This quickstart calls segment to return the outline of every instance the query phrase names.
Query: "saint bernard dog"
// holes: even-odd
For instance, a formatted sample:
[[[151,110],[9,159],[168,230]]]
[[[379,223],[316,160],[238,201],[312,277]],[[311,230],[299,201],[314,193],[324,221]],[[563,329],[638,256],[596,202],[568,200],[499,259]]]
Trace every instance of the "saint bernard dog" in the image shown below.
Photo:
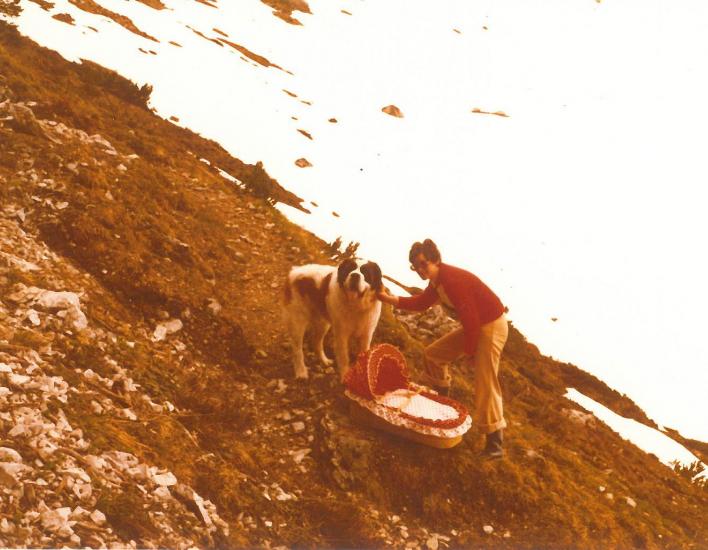
[[[382,289],[382,272],[375,262],[363,262],[347,259],[338,266],[310,264],[292,268],[287,277],[284,296],[284,319],[290,333],[295,377],[304,379],[308,377],[308,370],[304,362],[303,343],[305,333],[309,328],[314,344],[314,350],[325,367],[332,365],[332,360],[327,357],[323,348],[324,337],[332,326],[335,358],[341,379],[349,368],[351,352],[355,356],[362,351],[368,350],[381,313],[381,303],[376,297],[376,292]]]

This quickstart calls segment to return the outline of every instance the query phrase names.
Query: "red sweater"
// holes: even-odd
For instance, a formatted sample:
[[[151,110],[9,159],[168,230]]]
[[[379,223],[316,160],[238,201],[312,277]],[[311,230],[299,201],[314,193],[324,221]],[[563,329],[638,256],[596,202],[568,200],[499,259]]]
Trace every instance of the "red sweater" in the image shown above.
[[[477,276],[463,269],[441,263],[439,267],[439,272],[437,283],[448,297],[462,324],[465,336],[465,352],[471,355],[476,349],[479,338],[481,326],[497,319],[504,313],[505,309],[499,298]],[[437,302],[440,298],[435,286],[431,282],[423,293],[410,297],[399,297],[398,308],[414,311],[423,311]]]

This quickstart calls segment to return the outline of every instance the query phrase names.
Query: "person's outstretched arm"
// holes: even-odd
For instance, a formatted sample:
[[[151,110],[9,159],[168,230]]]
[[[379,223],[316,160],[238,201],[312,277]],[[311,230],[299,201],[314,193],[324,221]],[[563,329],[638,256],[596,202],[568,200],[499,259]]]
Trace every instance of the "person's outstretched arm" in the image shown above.
[[[398,307],[399,297],[389,293],[387,287],[383,287],[377,294],[377,298],[381,301],[385,303],[389,304],[395,307]]]
[[[378,299],[395,307],[402,309],[413,311],[422,311],[433,305],[438,299],[437,291],[430,285],[422,293],[411,297],[404,297],[391,295],[385,287],[377,295]]]

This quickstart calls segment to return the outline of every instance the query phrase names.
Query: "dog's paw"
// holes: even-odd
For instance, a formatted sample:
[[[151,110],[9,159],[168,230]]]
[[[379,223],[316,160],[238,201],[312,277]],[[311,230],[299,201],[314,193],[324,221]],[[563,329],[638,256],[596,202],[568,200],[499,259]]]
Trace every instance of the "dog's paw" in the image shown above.
[[[324,355],[323,355],[321,356],[320,357],[320,361],[325,367],[329,367],[333,365],[334,363],[335,362],[331,359],[330,359]]]
[[[295,378],[298,379],[303,380],[308,379],[309,375],[307,368],[301,368],[303,369],[299,369],[295,370]]]

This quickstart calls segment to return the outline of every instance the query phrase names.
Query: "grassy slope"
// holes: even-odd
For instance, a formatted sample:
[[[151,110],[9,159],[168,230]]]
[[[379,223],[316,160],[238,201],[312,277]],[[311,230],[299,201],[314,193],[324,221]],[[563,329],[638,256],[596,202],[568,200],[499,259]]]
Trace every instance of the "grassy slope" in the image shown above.
[[[561,410],[578,407],[561,397],[568,384],[624,414],[646,422],[646,416],[630,401],[578,369],[545,358],[514,329],[503,357],[502,377],[509,421],[509,461],[482,465],[474,458],[480,443],[473,435],[448,453],[423,448],[351,425],[334,376],[321,375],[305,386],[291,381],[288,355],[278,317],[279,285],[291,264],[329,261],[322,241],[290,223],[266,202],[232,185],[198,158],[206,158],[245,182],[264,174],[228,156],[219,146],[157,118],[152,113],[107,91],[106,82],[115,82],[98,69],[71,64],[0,25],[0,71],[18,101],[36,101],[35,115],[106,137],[122,155],[139,154],[125,172],[118,161],[81,144],[56,145],[42,138],[0,128],[0,175],[5,176],[0,201],[24,206],[30,213],[27,227],[104,287],[89,299],[88,317],[121,339],[135,341],[136,346],[101,350],[81,339],[65,344],[71,368],[100,365],[106,354],[127,368],[136,381],[186,410],[180,421],[144,426],[110,422],[90,414],[87,404],[75,403],[71,418],[89,433],[95,446],[122,449],[171,468],[214,502],[233,527],[233,545],[295,544],[309,546],[381,546],[386,540],[401,541],[400,532],[387,518],[398,514],[412,533],[457,531],[453,545],[528,547],[696,547],[707,539],[705,493],[602,426],[578,427]],[[188,349],[177,350],[150,342],[149,331],[164,314],[181,317],[186,325],[180,336]],[[420,349],[388,313],[375,338],[402,346],[416,368]],[[31,187],[17,173],[24,155],[35,159],[34,169],[63,186]],[[300,494],[298,502],[265,499],[262,492],[274,483]],[[140,535],[140,510],[133,510],[116,525],[134,536]],[[293,434],[288,422],[275,416],[291,410],[308,425],[303,435]],[[470,404],[473,397],[468,375],[459,377],[457,397]],[[32,196],[70,203],[64,211],[44,208]],[[288,453],[297,448],[312,449],[301,470]],[[223,307],[215,316],[207,306],[215,298]],[[289,387],[281,392],[270,381],[283,378]],[[495,535],[487,536],[480,529],[485,524],[495,525]],[[75,175],[66,164],[86,162]],[[636,509],[626,504],[625,495],[637,501]]]

